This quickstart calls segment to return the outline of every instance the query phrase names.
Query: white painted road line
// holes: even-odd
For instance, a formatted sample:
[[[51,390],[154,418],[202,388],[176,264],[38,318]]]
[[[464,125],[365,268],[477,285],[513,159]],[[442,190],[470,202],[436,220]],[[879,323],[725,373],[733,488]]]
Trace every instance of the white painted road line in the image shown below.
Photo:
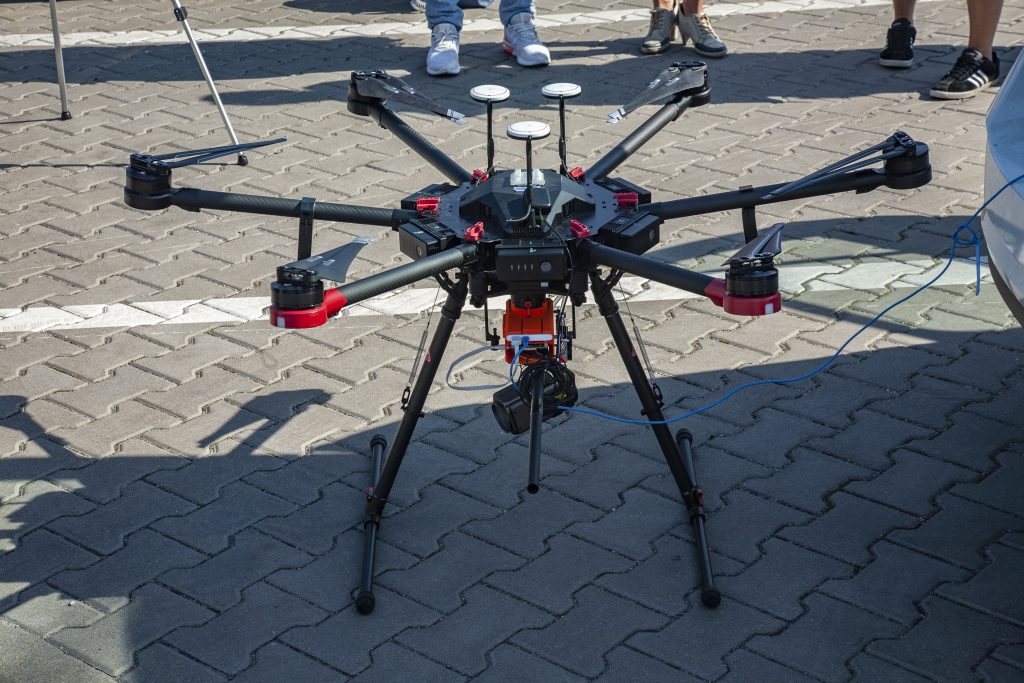
[[[296,27],[192,28],[199,43],[219,42],[241,42],[288,39],[304,40],[364,36],[430,34],[425,21],[421,14],[415,21],[376,22],[369,24],[344,24]],[[712,17],[736,14],[773,14],[795,11],[815,11],[889,5],[892,0],[784,0],[759,2],[717,3],[708,5],[706,12]],[[137,30],[112,32],[86,32],[61,34],[62,47],[146,45],[186,43],[185,35],[179,30]],[[633,9],[539,15],[535,23],[540,27],[558,27],[570,25],[587,25],[649,20],[649,9]],[[52,33],[0,35],[0,48],[14,47],[27,48],[53,48]],[[495,11],[490,18],[470,18],[464,23],[463,31],[477,32],[503,29]],[[201,23],[201,17],[197,11],[192,21]],[[922,2],[936,2],[940,0],[918,0]]]
[[[127,328],[143,326],[207,323],[240,323],[258,320],[270,321],[265,311],[270,304],[269,297],[250,297],[87,305],[0,309],[0,334],[100,328]],[[835,266],[792,266],[780,269],[780,289],[790,296],[806,290],[821,291],[847,291],[852,288],[880,291],[885,288],[909,290],[922,284],[938,273],[942,266],[929,260],[909,263],[888,262],[889,269],[882,269],[880,263],[856,265],[845,269]],[[343,309],[343,317],[409,315],[419,314],[443,302],[444,296],[438,288],[416,288],[377,297]],[[698,296],[636,277],[622,278],[623,290],[629,302],[677,301]],[[975,283],[975,266],[971,260],[957,259],[937,285],[944,286],[967,286]],[[495,311],[503,309],[504,299],[492,299],[489,305]],[[986,265],[982,266],[983,282],[992,282]]]

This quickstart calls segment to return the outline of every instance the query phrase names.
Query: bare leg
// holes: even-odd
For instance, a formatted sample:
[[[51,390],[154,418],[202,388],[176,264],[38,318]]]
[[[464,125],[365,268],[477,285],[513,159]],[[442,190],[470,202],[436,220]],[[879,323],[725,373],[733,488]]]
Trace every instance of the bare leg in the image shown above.
[[[675,4],[675,0],[653,0],[653,9],[664,9],[671,10]]]
[[[893,0],[894,20],[906,19],[913,23],[914,7],[915,9],[916,0]]]
[[[682,0],[682,10],[684,15],[689,16],[704,14],[703,0]]]
[[[980,52],[991,61],[993,44],[1003,4],[1003,0],[967,0],[970,29],[968,47]]]

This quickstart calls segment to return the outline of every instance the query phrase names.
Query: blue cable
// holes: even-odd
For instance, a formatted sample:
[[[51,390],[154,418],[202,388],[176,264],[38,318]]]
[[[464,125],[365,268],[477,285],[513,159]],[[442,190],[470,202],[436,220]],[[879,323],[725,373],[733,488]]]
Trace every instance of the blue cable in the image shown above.
[[[980,294],[981,280],[981,260],[980,237],[970,225],[992,201],[1008,188],[1024,178],[1023,173],[1004,185],[993,195],[965,222],[956,229],[952,236],[952,244],[947,262],[940,272],[928,282],[884,309],[847,339],[828,359],[815,369],[796,377],[752,381],[738,386],[710,404],[690,411],[674,418],[656,421],[623,418],[587,408],[558,406],[560,410],[585,414],[622,423],[645,425],[670,424],[708,411],[718,406],[742,390],[753,387],[771,384],[788,384],[811,378],[828,368],[859,335],[879,321],[884,315],[897,306],[907,301],[931,286],[942,277],[953,263],[957,249],[973,245],[975,249],[976,271],[976,296]],[[961,239],[960,235],[965,229],[972,236],[966,240]]]

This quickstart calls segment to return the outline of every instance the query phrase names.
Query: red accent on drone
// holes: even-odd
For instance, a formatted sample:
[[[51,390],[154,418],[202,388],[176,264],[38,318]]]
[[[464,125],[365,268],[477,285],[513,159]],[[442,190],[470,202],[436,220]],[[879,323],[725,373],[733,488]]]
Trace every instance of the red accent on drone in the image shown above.
[[[347,303],[346,297],[336,289],[325,290],[323,303],[308,309],[282,309],[271,305],[269,312],[270,321],[273,326],[286,329],[305,329],[320,326],[326,324],[329,318],[337,314]]]
[[[416,199],[416,210],[422,212],[437,211],[440,203],[440,197],[422,197]]]
[[[478,241],[484,234],[484,222],[478,222],[466,229],[464,235],[464,239],[471,241]]]
[[[623,192],[614,194],[617,203],[620,208],[635,207],[639,205],[639,195],[635,192]]]
[[[716,305],[723,308],[725,312],[735,315],[748,316],[754,317],[772,314],[780,311],[782,307],[781,296],[779,292],[763,296],[736,296],[728,294],[726,290],[726,284],[724,279],[715,279],[704,289],[704,294]]]
[[[514,306],[510,300],[506,302],[505,314],[503,318],[503,336],[505,340],[505,356],[506,362],[511,364],[515,357],[515,345],[507,339],[511,335],[522,335],[543,334],[551,336],[551,340],[546,342],[535,342],[535,344],[542,344],[548,348],[547,358],[555,355],[554,328],[554,310],[552,298],[545,298],[543,304],[539,308],[527,307],[521,308]],[[534,362],[536,358],[528,353],[521,353],[520,358],[520,364],[526,364]]]
[[[482,170],[478,169],[474,169],[471,174],[471,181],[475,184],[487,181],[488,177],[487,173]]]
[[[581,167],[578,166],[573,168],[568,171],[568,176],[575,181],[579,181],[583,179],[585,175],[585,170]]]
[[[589,227],[576,219],[570,219],[570,228],[571,232],[575,238],[585,238],[590,236],[591,234]]]

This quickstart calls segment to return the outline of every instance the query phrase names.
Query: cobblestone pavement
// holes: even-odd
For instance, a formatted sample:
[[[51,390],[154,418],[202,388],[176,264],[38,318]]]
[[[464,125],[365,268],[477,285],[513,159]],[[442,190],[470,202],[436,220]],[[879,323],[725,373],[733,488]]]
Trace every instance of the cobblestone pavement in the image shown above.
[[[123,32],[173,31],[170,2],[59,2],[73,119],[61,123],[51,53],[37,37],[49,29],[45,2],[0,3],[0,222],[0,681],[437,680],[1024,681],[1024,465],[1024,336],[989,283],[976,298],[968,260],[857,339],[830,370],[807,382],[755,388],[684,424],[695,433],[697,466],[707,497],[712,558],[725,598],[717,611],[699,605],[691,531],[650,431],[577,414],[552,420],[545,432],[542,492],[524,496],[526,443],[499,432],[487,409],[488,396],[436,386],[381,528],[378,610],[368,618],[354,612],[370,435],[392,433],[433,292],[409,292],[393,316],[365,312],[310,331],[278,331],[257,318],[275,268],[295,252],[293,220],[171,210],[148,215],[122,205],[123,166],[129,153],[220,145],[228,140],[185,43],[127,41]],[[886,4],[833,1],[711,4],[731,55],[711,64],[714,103],[687,113],[619,170],[664,198],[788,180],[901,129],[931,145],[935,179],[926,188],[784,202],[759,211],[761,223],[787,221],[785,311],[762,319],[734,318],[700,300],[634,280],[627,291],[672,415],[710,402],[745,380],[799,375],[819,363],[860,325],[938,270],[950,249],[950,234],[980,203],[989,92],[964,102],[936,102],[920,95],[954,62],[968,30],[961,3],[919,3],[919,64],[902,73],[876,66],[890,11]],[[246,167],[210,165],[177,173],[179,182],[198,187],[386,205],[440,177],[378,127],[344,112],[345,82],[351,68],[386,66],[473,118],[465,128],[410,111],[407,119],[469,169],[483,165],[483,121],[467,90],[479,83],[504,82],[515,96],[498,108],[498,127],[523,118],[557,121],[538,89],[547,82],[576,81],[585,93],[570,105],[570,156],[586,167],[640,121],[607,127],[603,117],[645,78],[691,50],[640,58],[645,3],[539,2],[555,64],[544,70],[522,70],[501,55],[495,11],[470,13],[460,78],[431,81],[422,69],[427,36],[404,1],[197,0],[189,5],[194,28],[217,31],[204,51],[242,139],[288,136]],[[585,405],[636,418],[639,409],[600,315],[584,307],[574,366]],[[742,241],[736,212],[669,222],[657,258],[711,272]],[[355,278],[402,261],[395,236],[370,228],[377,239],[353,266]],[[1024,35],[1024,0],[1009,0],[998,39],[1008,68]],[[482,317],[471,311],[458,325],[453,355],[481,344]],[[368,231],[360,226],[319,223],[315,243],[325,249]],[[467,384],[500,380],[502,365],[485,358],[460,375]],[[513,164],[518,147],[501,138],[498,163]],[[555,162],[551,139],[538,152],[545,166]]]

